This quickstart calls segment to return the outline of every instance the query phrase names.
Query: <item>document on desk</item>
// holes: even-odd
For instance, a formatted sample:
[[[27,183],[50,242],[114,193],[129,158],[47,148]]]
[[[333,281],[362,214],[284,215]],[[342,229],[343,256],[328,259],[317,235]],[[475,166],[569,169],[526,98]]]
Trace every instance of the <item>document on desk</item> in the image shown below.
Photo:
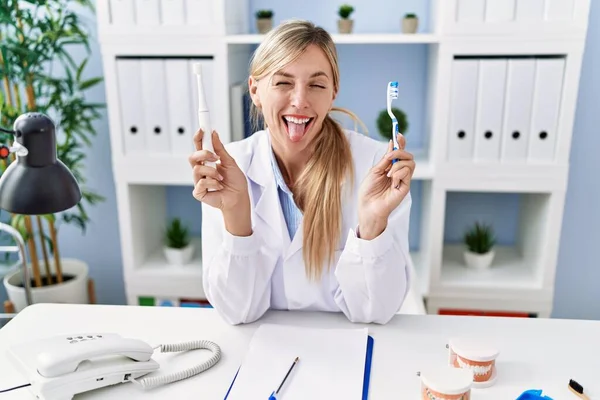
[[[329,399],[361,400],[363,396],[363,383],[365,376],[365,364],[367,353],[368,330],[364,328],[354,329],[320,329],[268,324],[263,324],[256,331],[252,339],[247,353],[225,399],[229,400],[268,399],[270,394],[277,389],[296,357],[300,360],[286,380],[277,399],[286,400]]]

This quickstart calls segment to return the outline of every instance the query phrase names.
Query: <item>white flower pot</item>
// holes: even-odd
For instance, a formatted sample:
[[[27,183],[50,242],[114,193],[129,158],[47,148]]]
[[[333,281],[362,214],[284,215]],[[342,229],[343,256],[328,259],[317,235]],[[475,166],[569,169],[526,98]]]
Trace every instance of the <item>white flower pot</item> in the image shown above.
[[[271,18],[257,18],[256,21],[256,25],[257,29],[260,34],[265,34],[269,32],[272,29],[273,25],[273,19]]]
[[[467,250],[464,253],[464,257],[466,264],[469,268],[478,269],[486,269],[490,267],[493,261],[495,254],[494,249],[486,253],[482,254],[475,253]]]
[[[87,264],[79,259],[61,259],[61,267],[64,281],[62,283],[39,287],[31,286],[32,303],[56,303],[85,304],[89,303],[88,288],[88,281],[89,269]],[[15,311],[19,312],[26,307],[26,303],[25,290],[23,286],[21,267],[5,276],[3,282],[9,299],[15,307]],[[43,259],[40,259],[40,271],[42,275],[42,282],[45,282],[45,270]],[[50,263],[51,273],[55,273],[54,263],[52,259]],[[30,266],[30,278],[34,278]]]
[[[177,265],[182,266],[190,263],[194,254],[194,248],[192,244],[180,249],[164,247],[164,253],[167,260],[168,264],[173,265]]]
[[[342,34],[347,34],[352,33],[353,29],[353,20],[351,19],[339,19],[338,22],[338,32]]]
[[[403,18],[402,21],[402,32],[408,34],[412,34],[417,32],[418,26],[419,21],[418,18]]]

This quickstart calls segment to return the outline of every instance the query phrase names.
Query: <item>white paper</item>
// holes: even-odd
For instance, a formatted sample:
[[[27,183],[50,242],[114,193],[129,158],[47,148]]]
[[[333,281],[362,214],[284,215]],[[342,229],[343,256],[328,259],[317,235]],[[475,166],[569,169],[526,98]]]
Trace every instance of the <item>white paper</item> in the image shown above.
[[[299,356],[299,361],[288,378],[279,394],[281,400],[331,399],[362,400],[368,329],[320,329],[263,324],[255,332],[248,351],[229,394],[226,400],[268,399],[270,394],[277,389],[295,358]]]

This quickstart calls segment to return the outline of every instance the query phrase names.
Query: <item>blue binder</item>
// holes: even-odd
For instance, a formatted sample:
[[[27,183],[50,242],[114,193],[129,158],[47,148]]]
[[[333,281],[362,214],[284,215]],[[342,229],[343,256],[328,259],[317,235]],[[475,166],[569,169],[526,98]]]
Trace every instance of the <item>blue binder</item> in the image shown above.
[[[372,356],[374,344],[374,339],[369,335],[367,338],[367,342],[365,363],[365,367],[363,381],[363,385],[362,400],[368,400],[371,367],[372,361]],[[239,372],[239,367],[225,395],[224,400],[227,400],[230,392],[235,382],[237,375]]]

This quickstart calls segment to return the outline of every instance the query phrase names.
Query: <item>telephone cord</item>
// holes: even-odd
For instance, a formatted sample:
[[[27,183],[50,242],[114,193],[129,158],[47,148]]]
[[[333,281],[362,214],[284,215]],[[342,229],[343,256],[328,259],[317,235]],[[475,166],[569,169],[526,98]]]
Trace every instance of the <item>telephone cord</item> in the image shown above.
[[[140,385],[145,389],[149,389],[192,377],[214,366],[221,359],[221,348],[215,343],[204,339],[176,344],[164,344],[154,347],[155,349],[160,348],[161,353],[170,352],[179,352],[191,350],[202,349],[210,350],[213,354],[210,358],[203,363],[187,369],[166,375],[153,377],[147,377],[139,379],[129,378],[130,381]]]

